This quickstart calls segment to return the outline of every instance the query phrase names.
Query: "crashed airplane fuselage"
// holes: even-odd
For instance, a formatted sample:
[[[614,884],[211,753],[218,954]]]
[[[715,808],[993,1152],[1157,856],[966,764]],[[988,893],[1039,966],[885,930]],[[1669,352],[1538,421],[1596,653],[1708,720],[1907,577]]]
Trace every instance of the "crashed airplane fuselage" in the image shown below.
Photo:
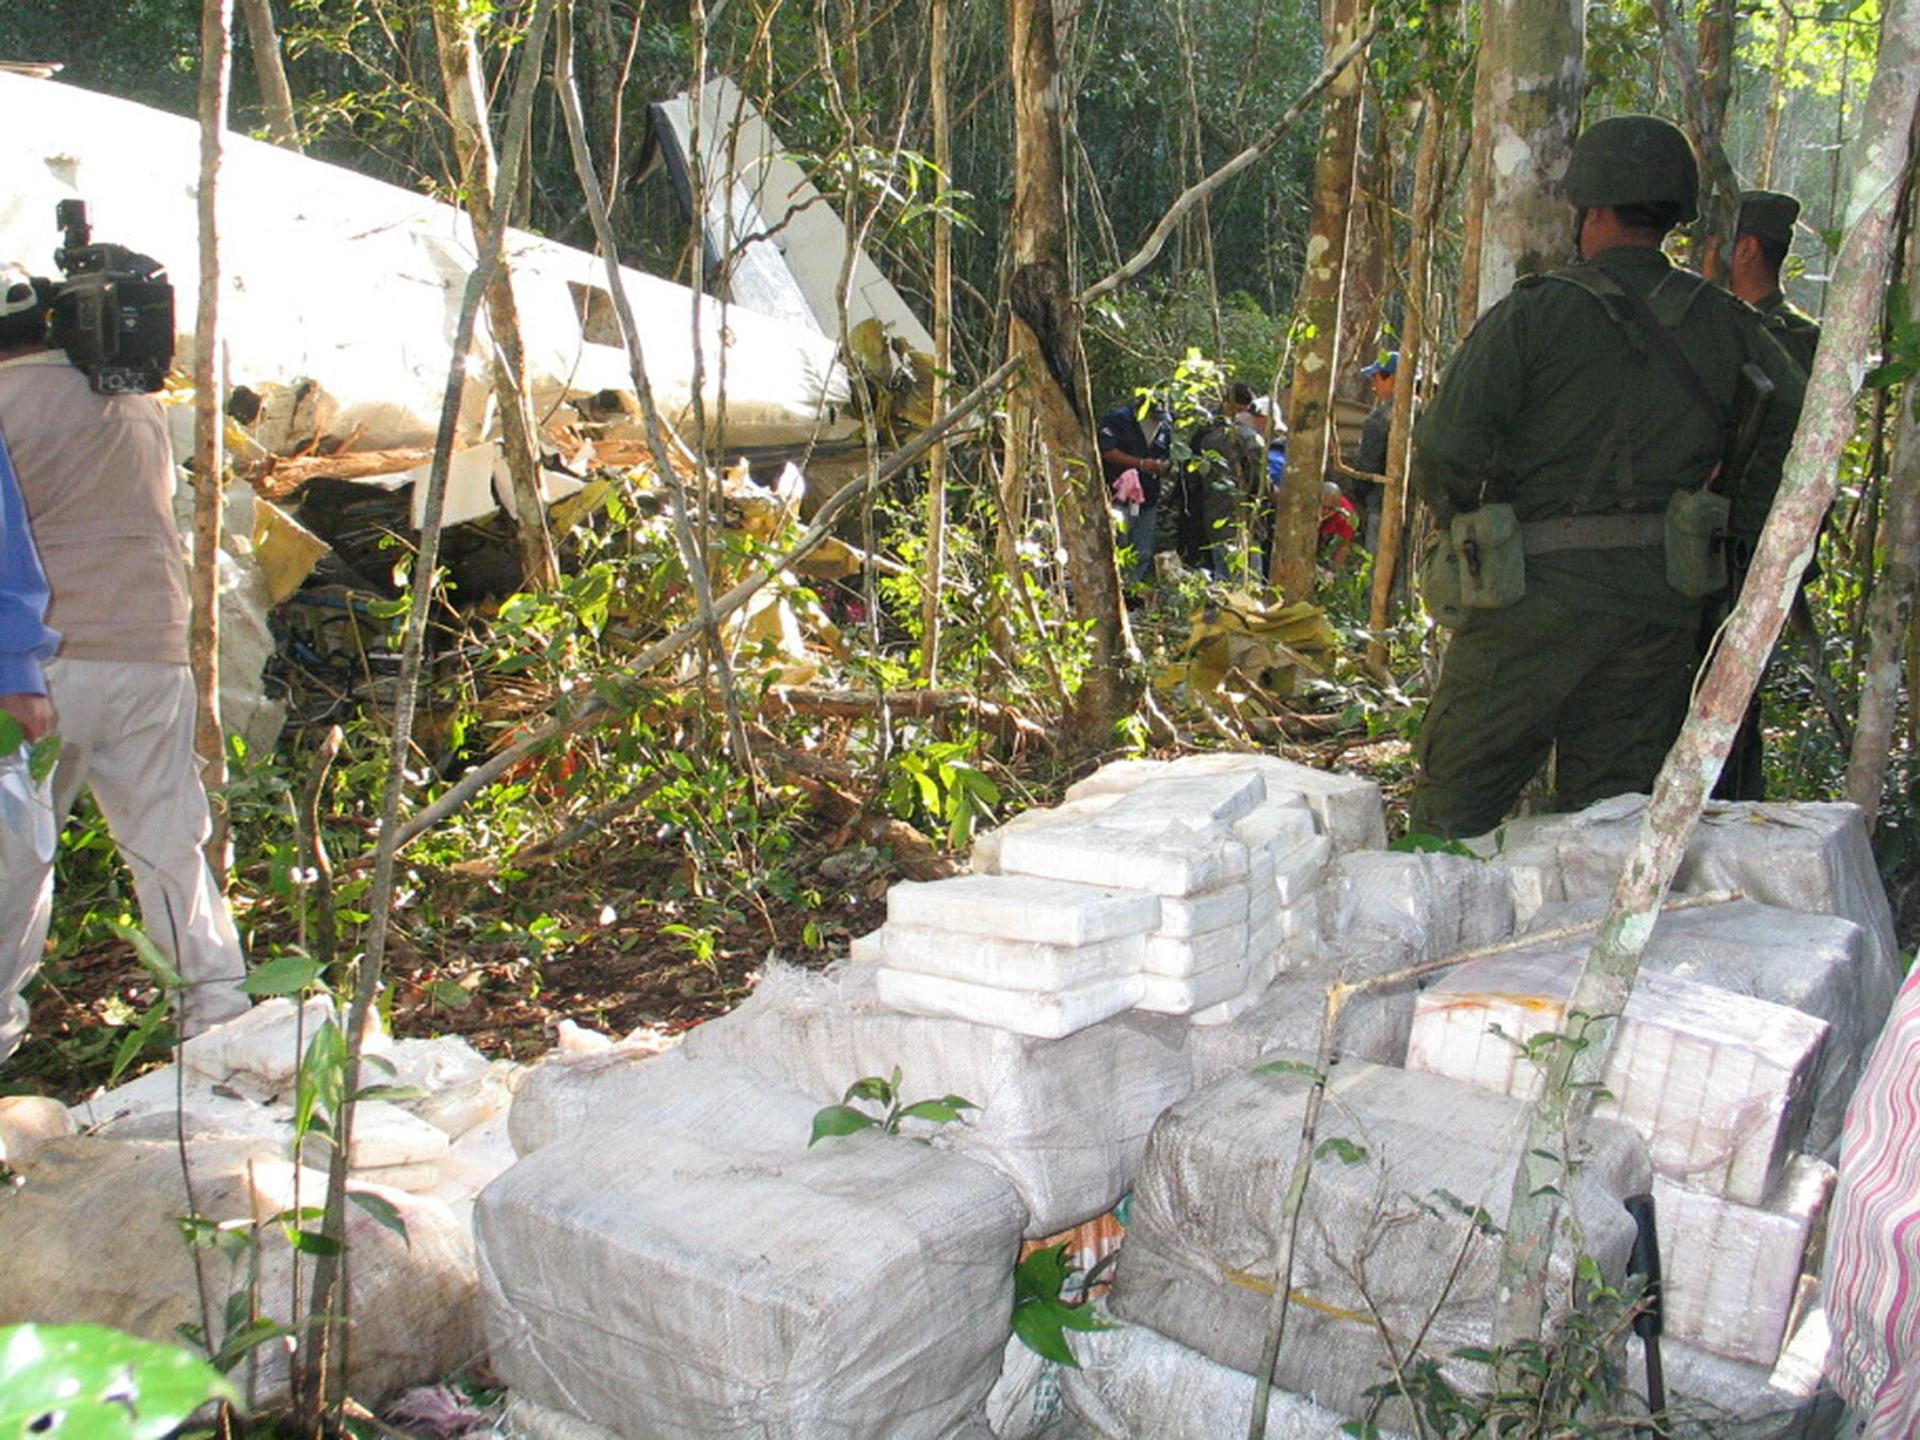
[[[476,247],[469,219],[453,206],[260,142],[230,135],[220,181],[218,235],[222,278],[221,339],[229,385],[318,388],[328,399],[318,438],[360,450],[430,444],[438,423],[458,311]],[[198,125],[189,119],[56,82],[0,72],[0,125],[8,137],[0,167],[0,257],[51,274],[56,202],[77,197],[89,201],[97,238],[126,245],[167,264],[177,291],[181,366],[191,359],[197,296]],[[666,422],[692,443],[698,391],[709,455],[766,457],[843,446],[858,435],[839,344],[821,325],[763,315],[635,270],[624,271],[652,388]],[[507,250],[537,412],[545,421],[569,400],[633,387],[600,259],[514,230]],[[461,444],[488,439],[492,412],[481,360],[475,359],[462,405]]]

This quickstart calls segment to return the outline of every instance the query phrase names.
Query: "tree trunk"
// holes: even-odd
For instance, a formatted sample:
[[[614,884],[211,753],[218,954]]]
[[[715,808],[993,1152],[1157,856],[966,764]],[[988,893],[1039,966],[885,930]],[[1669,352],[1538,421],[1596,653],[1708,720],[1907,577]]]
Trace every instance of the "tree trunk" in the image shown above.
[[[1734,64],[1735,18],[1732,0],[1709,0],[1702,6],[1698,26],[1698,69],[1702,102],[1690,128],[1697,153],[1704,158],[1722,153],[1727,111],[1732,92]],[[1730,168],[1709,164],[1702,189],[1699,219],[1695,228],[1696,256],[1704,256],[1709,236],[1720,235],[1730,250],[1738,208],[1738,187]]]
[[[1359,127],[1363,142],[1369,122],[1373,128],[1371,143],[1360,143],[1356,163],[1355,191],[1349,227],[1341,311],[1342,327],[1338,349],[1344,368],[1334,376],[1336,391],[1343,381],[1357,385],[1354,362],[1371,361],[1384,346],[1385,312],[1389,282],[1388,257],[1394,242],[1392,205],[1393,171],[1392,126],[1380,111],[1379,101],[1363,96]]]
[[[557,561],[540,496],[538,436],[526,387],[526,369],[519,322],[508,266],[504,261],[487,290],[487,312],[495,352],[491,370],[516,512],[516,531],[523,586],[530,590],[549,589],[558,579]],[[437,55],[445,88],[455,153],[460,169],[460,188],[477,237],[493,226],[498,176],[479,49],[472,23],[447,0],[436,0],[432,10]],[[518,63],[539,65],[543,57],[523,54]]]
[[[1785,103],[1785,85],[1787,65],[1787,50],[1792,31],[1793,19],[1791,9],[1784,2],[1778,6],[1774,19],[1775,41],[1768,93],[1765,127],[1756,183],[1759,188],[1772,188],[1781,119]]]
[[[197,200],[199,267],[193,374],[195,387],[194,527],[190,653],[197,694],[196,745],[213,820],[205,851],[217,881],[224,887],[228,824],[224,793],[226,778],[223,729],[219,711],[219,648],[218,585],[225,461],[221,347],[218,327],[221,275],[218,241],[218,193],[231,81],[232,0],[203,0],[199,86],[200,164]]]
[[[952,151],[948,101],[948,0],[932,0],[929,67],[929,99],[934,149],[936,201],[933,223],[933,336],[935,352],[930,399],[931,412],[938,415],[945,406],[948,376],[952,365],[952,225],[946,210],[951,183]],[[942,437],[930,454],[928,472],[928,526],[923,583],[921,669],[928,687],[937,684],[939,667],[940,615],[944,569],[946,518],[946,484],[950,449]]]
[[[278,35],[272,12],[272,0],[241,0],[249,38],[250,50],[266,113],[268,136],[272,143],[297,152],[302,150]]]
[[[585,122],[588,128],[589,144],[606,182],[610,208],[617,214],[625,188],[619,170],[620,84],[623,66],[622,51],[609,0],[582,0],[578,11],[580,19],[576,59],[579,69]]]
[[[1287,480],[1277,500],[1270,579],[1288,601],[1307,600],[1313,593],[1321,484],[1331,454],[1333,382],[1342,359],[1338,352],[1345,259],[1354,180],[1364,74],[1356,67],[1343,70],[1328,87],[1323,115],[1322,139],[1315,167],[1313,209],[1297,311],[1308,335],[1296,361],[1292,386]],[[1324,50],[1329,57],[1349,45],[1365,23],[1362,0],[1329,0],[1325,16]]]
[[[1392,598],[1405,529],[1412,423],[1424,345],[1432,244],[1437,222],[1441,144],[1446,115],[1431,84],[1423,88],[1421,101],[1422,121],[1416,159],[1408,256],[1406,264],[1406,295],[1378,545],[1372,584],[1369,626],[1378,635],[1391,624]],[[1369,640],[1368,664],[1379,669],[1387,664],[1387,647],[1382,639]]]
[[[1541,272],[1571,257],[1571,214],[1557,192],[1578,126],[1583,85],[1584,4],[1579,0],[1487,0],[1482,12],[1482,36],[1474,124],[1485,136],[1486,175],[1477,297],[1482,310],[1504,297],[1519,276]]]
[[[1010,0],[1010,45],[1015,118],[1015,176],[1012,212],[1009,353],[1024,363],[1009,423],[1038,436],[1040,461],[1052,476],[1073,616],[1087,626],[1091,654],[1070,721],[1072,734],[1089,747],[1105,747],[1115,722],[1132,711],[1140,693],[1136,654],[1123,609],[1106,485],[1094,443],[1094,423],[1080,334],[1082,309],[1072,287],[1062,151],[1063,133],[1056,25],[1052,0]]]
[[[1852,432],[1857,359],[1871,350],[1883,301],[1901,176],[1907,164],[1920,76],[1920,0],[1892,0],[1885,15],[1878,64],[1865,109],[1848,212],[1851,223],[1832,270],[1827,319],[1788,464],[1741,594],[1707,669],[1688,718],[1657,778],[1634,851],[1621,872],[1609,913],[1567,1005],[1568,1029],[1587,1043],[1555,1047],[1545,1093],[1534,1109],[1514,1181],[1500,1281],[1507,1298],[1496,1320],[1496,1343],[1540,1336],[1548,1257],[1558,1225],[1556,1186],[1565,1183],[1558,1157],[1579,1133],[1612,1049],[1615,1020],[1626,1004],[1658,912],[1703,804],[1722,766],[1789,611],[1835,489],[1841,454]]]
[[[1495,74],[1494,62],[1487,51],[1485,21],[1476,40],[1475,74],[1467,141],[1467,187],[1463,210],[1463,226],[1458,287],[1456,297],[1456,331],[1464,335],[1484,309],[1480,285],[1485,213],[1489,183],[1488,139],[1490,127],[1480,122],[1480,117],[1491,113]],[[1460,23],[1465,28],[1472,6],[1460,6]]]
[[[1695,53],[1674,16],[1669,0],[1650,0],[1669,66],[1675,72],[1686,109],[1688,130],[1701,164],[1700,220],[1694,230],[1696,255],[1702,251],[1707,237],[1717,235],[1722,238],[1723,254],[1731,255],[1740,185],[1723,146],[1725,93],[1720,93],[1716,111],[1712,88],[1715,77],[1702,73],[1708,57]]]
[[[1916,584],[1920,579],[1920,413],[1920,385],[1910,379],[1902,389],[1889,466],[1882,537],[1885,553],[1866,612],[1866,657],[1846,778],[1846,798],[1862,808],[1870,832],[1875,828],[1891,758],[1913,619]],[[1920,276],[1919,250],[1909,257],[1907,276],[1909,295]],[[1911,317],[1899,317],[1903,323],[1920,317],[1920,305],[1914,305]]]

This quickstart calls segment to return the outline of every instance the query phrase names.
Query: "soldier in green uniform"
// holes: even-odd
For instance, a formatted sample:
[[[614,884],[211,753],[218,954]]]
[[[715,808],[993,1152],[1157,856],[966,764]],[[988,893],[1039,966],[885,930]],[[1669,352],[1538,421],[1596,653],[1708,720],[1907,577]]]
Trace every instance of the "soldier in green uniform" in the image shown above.
[[[1821,330],[1818,323],[1784,297],[1779,274],[1790,248],[1801,205],[1791,194],[1762,190],[1742,191],[1730,260],[1722,266],[1718,236],[1709,241],[1705,267],[1708,277],[1718,280],[1759,312],[1768,330],[1805,373],[1810,371]],[[1765,792],[1761,700],[1756,692],[1713,793],[1715,799],[1763,800]],[[1798,633],[1813,638],[1813,623],[1803,595],[1796,597],[1791,626]],[[1803,576],[1802,588],[1816,572]]]
[[[1720,273],[1718,237],[1709,243],[1706,271],[1710,278],[1723,279],[1732,293],[1759,311],[1772,334],[1804,371],[1809,372],[1820,334],[1819,324],[1785,297],[1780,280],[1781,269],[1791,247],[1801,203],[1786,193],[1751,189],[1741,193],[1734,246],[1723,277]]]
[[[1676,590],[1668,562],[1666,513],[1676,493],[1701,490],[1718,473],[1733,423],[1742,364],[1755,364],[1777,388],[1729,517],[1735,537],[1756,538],[1778,481],[1804,387],[1803,376],[1744,303],[1668,260],[1660,247],[1668,230],[1696,214],[1697,165],[1684,134],[1653,116],[1619,116],[1594,124],[1577,140],[1562,189],[1575,211],[1579,266],[1523,279],[1468,335],[1416,429],[1413,477],[1442,527],[1469,515],[1461,575],[1481,587],[1455,632],[1419,737],[1412,829],[1442,836],[1478,835],[1496,825],[1551,751],[1557,753],[1557,803],[1570,808],[1649,787],[1687,712],[1705,596]],[[1697,576],[1680,544],[1681,571]]]

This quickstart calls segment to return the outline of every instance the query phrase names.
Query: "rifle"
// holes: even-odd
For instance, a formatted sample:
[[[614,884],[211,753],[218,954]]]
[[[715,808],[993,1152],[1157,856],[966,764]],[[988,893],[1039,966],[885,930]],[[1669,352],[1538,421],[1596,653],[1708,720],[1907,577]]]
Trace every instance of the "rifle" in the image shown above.
[[[1666,1396],[1660,1343],[1663,1327],[1661,1264],[1653,1196],[1645,1192],[1627,1197],[1624,1203],[1637,1228],[1626,1273],[1646,1278],[1640,1306],[1632,1321],[1633,1332],[1641,1339],[1645,1358],[1648,1406],[1654,1425],[1654,1434],[1664,1436],[1670,1433],[1666,1417]]]
[[[1730,519],[1737,508],[1739,491],[1758,442],[1759,430],[1777,387],[1759,366],[1749,361],[1741,366],[1737,378],[1730,437],[1723,459],[1706,486],[1714,489],[1717,482],[1724,482]],[[1763,797],[1759,700],[1757,693],[1738,729],[1714,791],[1715,799],[1759,799]],[[1707,653],[1713,637],[1742,590],[1751,558],[1751,548],[1745,540],[1729,533],[1722,540],[1727,560],[1729,583],[1723,603],[1709,606],[1703,625],[1701,652]]]

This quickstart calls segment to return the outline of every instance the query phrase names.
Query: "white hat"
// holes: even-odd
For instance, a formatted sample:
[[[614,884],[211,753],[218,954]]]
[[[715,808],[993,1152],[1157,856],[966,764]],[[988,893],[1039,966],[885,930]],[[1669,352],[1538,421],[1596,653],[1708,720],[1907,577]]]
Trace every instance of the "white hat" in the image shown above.
[[[41,302],[37,290],[25,269],[13,263],[0,263],[0,319],[39,307]]]

